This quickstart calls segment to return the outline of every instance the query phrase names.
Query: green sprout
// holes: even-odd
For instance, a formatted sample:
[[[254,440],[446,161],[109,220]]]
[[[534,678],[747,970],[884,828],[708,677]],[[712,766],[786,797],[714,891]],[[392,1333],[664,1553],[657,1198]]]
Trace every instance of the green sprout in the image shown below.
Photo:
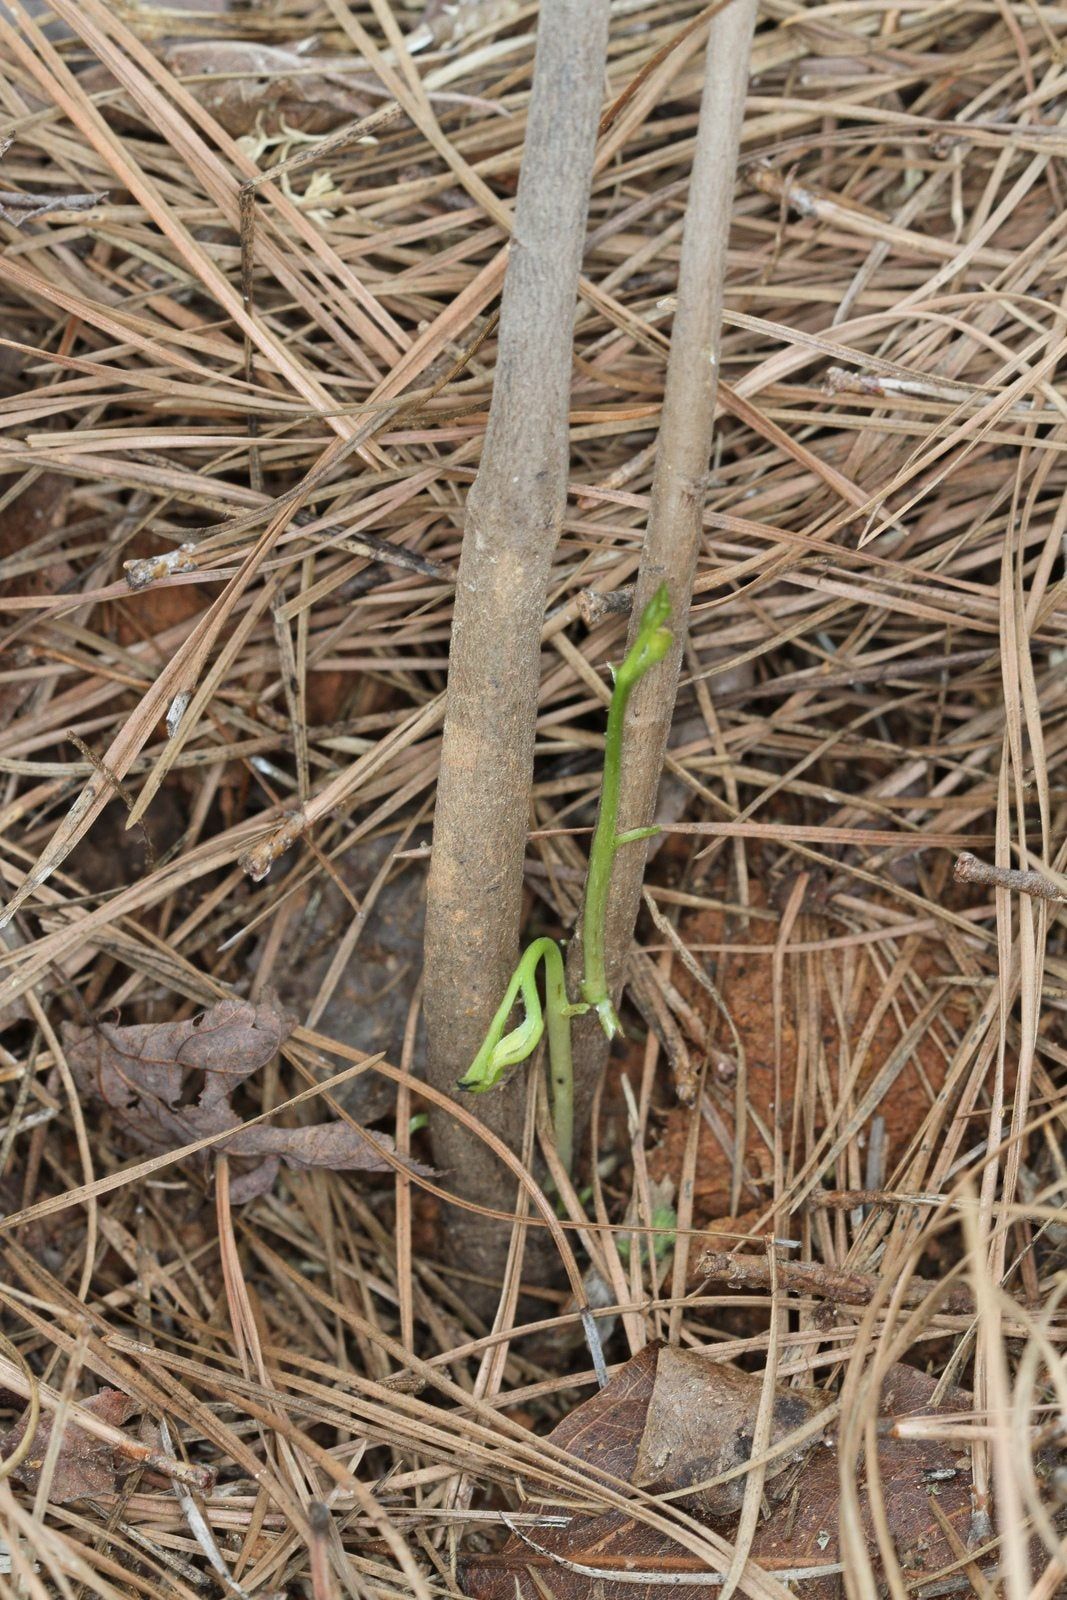
[[[584,1003],[570,1004],[567,999],[563,958],[558,944],[546,937],[535,940],[524,953],[476,1057],[456,1087],[479,1094],[498,1086],[509,1068],[527,1060],[541,1041],[547,1019],[552,1118],[557,1150],[565,1170],[570,1173],[573,1157],[573,1073],[570,1018],[589,1009]],[[509,1033],[503,1033],[513,1006],[521,994],[524,1011],[523,1021]],[[543,962],[545,973],[545,1007],[543,1012],[537,985],[537,966]]]
[[[619,1032],[618,1018],[608,990],[605,958],[606,910],[615,856],[620,846],[653,836],[659,830],[652,826],[617,834],[624,717],[631,693],[646,673],[667,654],[672,642],[671,632],[665,625],[670,615],[670,602],[665,583],[659,587],[642,614],[635,640],[616,674],[607,723],[600,812],[591,847],[582,923],[584,972],[581,989],[584,1000],[595,1009],[609,1041]]]
[[[674,1248],[677,1224],[677,1212],[671,1204],[662,1204],[654,1207],[651,1222],[653,1237],[653,1254],[656,1261],[662,1261]],[[632,1235],[623,1235],[616,1240],[616,1247],[620,1257],[626,1265],[630,1261]],[[647,1245],[643,1234],[638,1241],[638,1258],[643,1264],[647,1259]]]
[[[571,1019],[594,1008],[609,1041],[620,1029],[608,990],[605,959],[605,920],[614,856],[622,845],[655,835],[656,827],[639,828],[617,835],[617,826],[624,717],[630,695],[643,676],[667,653],[673,638],[665,624],[671,612],[667,586],[662,584],[642,613],[635,641],[616,673],[607,724],[600,814],[591,847],[582,924],[584,963],[581,1003],[568,1002],[563,957],[558,943],[546,937],[533,941],[522,957],[474,1061],[456,1087],[474,1093],[488,1092],[502,1082],[509,1069],[528,1059],[540,1043],[547,1025],[552,1118],[557,1151],[568,1176],[572,1169],[574,1100]],[[504,1033],[512,1009],[521,997],[523,1020],[509,1032]],[[544,964],[545,1003],[542,1009],[536,970]]]

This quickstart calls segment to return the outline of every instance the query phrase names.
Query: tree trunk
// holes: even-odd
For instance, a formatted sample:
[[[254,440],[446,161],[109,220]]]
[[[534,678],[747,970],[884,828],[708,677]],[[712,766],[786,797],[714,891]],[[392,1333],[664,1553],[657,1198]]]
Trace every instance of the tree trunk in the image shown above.
[[[710,21],[705,78],[680,261],[677,304],[672,333],[648,527],[632,606],[631,640],[644,607],[662,582],[667,582],[672,604],[673,649],[634,690],[626,720],[619,812],[619,832],[652,824],[673,713],[699,547],[717,390],[719,337],[728,234],[757,0],[734,0]],[[608,906],[606,948],[609,983],[617,998],[639,908],[648,844],[636,843],[623,848],[616,858]],[[607,1045],[596,1018],[586,1015],[575,1023],[576,1140],[607,1055]],[[575,945],[570,960],[571,971],[580,970],[580,953]]]
[[[452,629],[447,708],[437,793],[425,939],[425,1001],[431,1081],[449,1093],[471,1062],[517,963],[544,615],[551,563],[562,525],[569,460],[568,419],[573,327],[599,111],[604,87],[609,0],[542,0],[533,87],[502,306],[492,404],[479,472],[468,499]],[[437,1114],[432,1127],[434,1159],[455,1193],[484,1205],[513,1210],[513,1183],[479,1140],[455,1121]],[[453,1207],[446,1220],[454,1253],[474,1269],[492,1274],[502,1266],[511,1229]],[[524,1120],[524,1081],[521,1073],[510,1085],[467,1104],[516,1151]]]

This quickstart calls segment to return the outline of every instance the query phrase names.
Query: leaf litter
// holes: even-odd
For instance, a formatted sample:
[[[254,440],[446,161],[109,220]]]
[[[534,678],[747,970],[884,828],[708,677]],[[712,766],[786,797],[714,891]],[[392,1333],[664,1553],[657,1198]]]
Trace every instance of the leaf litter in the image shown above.
[[[63,1039],[75,1082],[85,1097],[106,1109],[139,1146],[159,1153],[234,1130],[231,1136],[215,1143],[214,1152],[254,1160],[257,1164],[232,1183],[231,1198],[239,1202],[269,1191],[281,1163],[293,1169],[384,1172],[394,1165],[383,1152],[395,1149],[389,1135],[370,1136],[354,1122],[343,1120],[295,1128],[268,1126],[245,1127],[231,1100],[236,1091],[274,1059],[295,1024],[271,997],[256,1005],[232,999],[222,1000],[201,1015],[176,1022],[119,1026],[100,1021],[83,1027],[63,1024]],[[428,1170],[404,1158],[414,1170]]]
[[[740,1510],[761,1389],[761,1377],[693,1351],[648,1345],[613,1376],[607,1388],[569,1413],[548,1438],[591,1468],[656,1493],[660,1506],[677,1505],[713,1526],[729,1526]],[[471,1559],[463,1568],[464,1587],[477,1600],[538,1596],[546,1583],[563,1600],[598,1592],[608,1600],[647,1600],[656,1593],[659,1572],[670,1572],[673,1591],[688,1600],[707,1591],[699,1563],[681,1558],[675,1538],[618,1509],[591,1516],[575,1512],[565,1527],[514,1533],[497,1556]],[[830,1397],[782,1387],[776,1393],[766,1476],[766,1516],[757,1530],[751,1555],[769,1571],[788,1577],[792,1592],[811,1600],[829,1600],[841,1592],[842,1557],[838,1539],[840,1474],[832,1416],[820,1427]],[[904,1576],[930,1594],[954,1593],[971,1510],[972,1484],[967,1453],[936,1438],[902,1439],[888,1435],[877,1444],[880,1492],[890,1535],[900,1554]],[[889,1370],[882,1384],[879,1412],[884,1428],[909,1415],[961,1417],[972,1411],[973,1396],[951,1387],[938,1398],[936,1380],[900,1363]],[[868,1476],[860,1465],[865,1538],[876,1552],[869,1502]],[[557,1501],[526,1507],[547,1517]]]
[[[63,1431],[55,1458],[48,1491],[49,1500],[57,1504],[114,1493],[120,1469],[113,1444],[90,1433],[73,1421],[68,1421]],[[26,1453],[12,1471],[29,1492],[37,1492],[48,1454],[54,1427],[54,1417],[46,1414],[37,1425]],[[104,1388],[80,1403],[85,1410],[114,1427],[120,1427],[140,1408],[119,1390]],[[0,1436],[0,1456],[6,1462],[24,1441],[27,1423],[23,1420]]]
[[[1033,5],[761,7],[731,224],[716,442],[663,817],[623,1045],[604,1084],[566,1230],[597,1284],[611,1384],[592,1398],[575,1310],[555,1288],[508,1301],[491,1325],[473,1303],[480,1263],[441,1255],[447,1212],[420,1169],[419,874],[390,870],[357,938],[349,931],[399,832],[423,824],[432,790],[464,500],[479,459],[496,357],[495,311],[529,101],[536,17],[513,1],[118,8],[59,0],[52,18],[5,12],[2,63],[0,266],[0,853],[7,897],[35,883],[8,929],[0,974],[2,1330],[41,1384],[83,1354],[103,1394],[134,1397],[193,1469],[218,1474],[191,1512],[149,1474],[117,1481],[123,1508],[61,1509],[69,1422],[41,1520],[25,1477],[10,1502],[50,1591],[131,1595],[231,1582],[247,1593],[418,1597],[453,1588],[577,1596],[671,1585],[720,1592],[742,1516],[702,1508],[685,1460],[730,1461],[739,1486],[771,1363],[770,1407],[811,1405],[810,1434],[769,1462],[741,1589],[752,1594],[878,1592],[1056,1594],[1067,1580],[1062,1545],[1065,963],[1062,908],[1016,891],[1064,875],[1063,446],[1057,288],[1062,239],[1062,17]],[[568,504],[545,638],[527,882],[531,918],[564,936],[572,925],[597,781],[598,696],[620,651],[649,496],[701,78],[700,0],[622,0],[613,9],[606,103],[575,331]],[[721,1371],[677,1410],[686,1438],[637,1471],[664,1347]],[[223,1231],[196,1166],[169,1157],[220,1131],[240,1208]],[[274,1108],[328,1080],[351,1072],[310,1126],[277,1128]],[[297,815],[269,876],[253,886],[239,860]],[[66,1483],[114,1493],[114,1461],[102,1453]],[[242,264],[240,184],[256,177],[253,251]],[[150,861],[109,772],[146,806]],[[399,1161],[346,1174],[371,1148],[336,1103]],[[269,544],[259,536],[308,481],[307,504]],[[3,1394],[9,1455],[26,1384]],[[990,867],[956,883],[958,854]]]

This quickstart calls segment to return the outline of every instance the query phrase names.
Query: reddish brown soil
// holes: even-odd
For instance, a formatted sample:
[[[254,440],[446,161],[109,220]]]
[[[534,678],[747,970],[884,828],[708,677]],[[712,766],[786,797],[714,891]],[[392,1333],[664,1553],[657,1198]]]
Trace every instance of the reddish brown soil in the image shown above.
[[[745,1142],[745,1165],[758,1190],[742,1189],[742,1211],[732,1224],[741,1233],[759,1217],[773,1189],[773,1155],[759,1124],[773,1137],[775,1088],[774,983],[773,948],[780,932],[780,920],[751,919],[748,925],[725,928],[722,913],[703,911],[685,922],[682,932],[687,945],[735,943],[766,946],[768,954],[698,956],[697,960],[714,962],[715,980],[737,1027],[747,1063],[748,1115]],[[814,1118],[803,1105],[795,1117],[800,1031],[819,1030],[826,1075],[836,1091],[882,989],[882,976],[867,960],[846,1004],[845,1027],[841,1026],[825,984],[829,962],[839,963],[844,952],[829,950],[814,956],[786,955],[781,983],[780,1098],[779,1124],[787,1172],[800,1170],[824,1126],[820,1094],[800,1085],[801,1094],[814,1105]],[[886,1124],[886,1178],[918,1130],[945,1075],[945,1058],[936,1040],[946,1033],[937,1023],[923,1037],[878,1109]],[[701,1127],[695,1179],[695,1223],[700,1226],[730,1218],[731,1155],[704,1118]],[[648,1157],[651,1177],[680,1179],[692,1112],[674,1103],[667,1112],[660,1140]],[[887,1063],[901,1040],[903,1030],[892,1006],[881,1019],[861,1073],[856,1100]],[[735,1047],[710,998],[676,962],[671,980],[711,1027],[713,1046],[734,1056]],[[801,914],[792,928],[789,943],[818,941],[841,934],[840,922],[821,915]],[[709,1070],[707,1092],[732,1145],[734,1088]],[[931,987],[945,975],[934,958],[932,942],[912,962],[915,975]],[[844,1187],[864,1184],[862,1168],[846,1176],[842,1163],[822,1181]],[[818,1041],[805,1038],[806,1078],[809,1084]],[[949,1008],[947,1015],[958,1028],[963,1012]],[[914,1005],[904,1004],[905,1026],[914,1018]]]

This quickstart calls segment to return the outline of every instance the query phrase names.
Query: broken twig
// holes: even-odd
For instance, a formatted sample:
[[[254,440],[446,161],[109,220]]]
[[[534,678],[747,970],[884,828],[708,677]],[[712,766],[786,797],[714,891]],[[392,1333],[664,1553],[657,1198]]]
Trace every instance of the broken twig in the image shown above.
[[[968,851],[957,857],[954,868],[954,877],[957,882],[996,887],[1052,902],[1061,903],[1067,901],[1067,893],[1039,872],[1001,867],[983,862]]]

